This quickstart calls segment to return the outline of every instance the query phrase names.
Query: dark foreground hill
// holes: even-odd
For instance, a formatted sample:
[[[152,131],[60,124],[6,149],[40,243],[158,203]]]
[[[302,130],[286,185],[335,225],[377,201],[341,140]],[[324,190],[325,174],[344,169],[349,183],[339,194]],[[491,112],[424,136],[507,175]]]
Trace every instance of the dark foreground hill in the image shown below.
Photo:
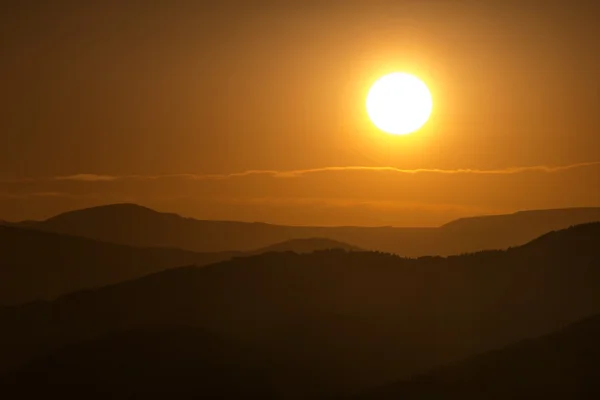
[[[201,268],[174,269],[109,287],[72,294],[53,301],[0,309],[0,370],[15,368],[42,354],[51,353],[72,343],[99,339],[116,332],[156,324],[187,325],[204,329],[243,343],[256,353],[270,355],[275,363],[295,372],[287,388],[302,398],[346,394],[399,379],[525,339],[547,334],[568,324],[600,312],[600,224],[587,224],[548,234],[521,247],[445,258],[431,257],[410,260],[382,253],[327,251],[309,254],[271,253],[228,261]]]
[[[466,400],[537,399],[600,399],[600,316],[595,316],[552,334],[538,338],[524,341],[501,350],[490,352],[447,367],[400,382],[366,392],[353,398],[355,400],[394,400],[399,399],[432,400],[462,399]]]
[[[409,257],[432,255],[449,255],[491,249],[502,249],[523,244],[547,232],[582,223],[600,221],[600,208],[575,208],[569,209],[528,211],[507,215],[477,217],[458,220],[438,228],[302,227],[279,226],[270,224],[215,221],[204,221],[181,217],[175,214],[160,213],[134,204],[115,204],[65,213],[37,223],[28,222],[26,226],[48,231],[143,247],[172,247],[201,252],[250,251],[292,239],[323,238],[344,242],[364,249],[394,253]]]
[[[7,399],[28,399],[43,398],[99,400],[134,399],[156,400],[171,399],[232,399],[275,399],[277,387],[269,381],[273,372],[266,362],[247,352],[238,344],[195,328],[180,326],[162,326],[131,330],[112,335],[99,340],[67,346],[52,354],[38,358],[19,369],[0,377],[0,397]]]
[[[311,239],[279,243],[271,247],[247,253],[236,252],[202,253],[166,248],[140,248],[82,238],[13,227],[0,226],[0,305],[15,304],[38,300],[48,300],[67,293],[126,281],[171,268],[189,265],[202,266],[232,258],[259,254],[270,251],[286,251],[305,252],[333,248],[352,249],[352,246],[326,239]]]
[[[193,264],[204,265],[228,259],[238,253],[197,253],[177,249],[157,248],[139,248],[81,238],[12,227],[0,226],[0,304],[14,304],[36,300],[52,299],[56,296],[83,289],[103,286],[136,278],[170,268]]]

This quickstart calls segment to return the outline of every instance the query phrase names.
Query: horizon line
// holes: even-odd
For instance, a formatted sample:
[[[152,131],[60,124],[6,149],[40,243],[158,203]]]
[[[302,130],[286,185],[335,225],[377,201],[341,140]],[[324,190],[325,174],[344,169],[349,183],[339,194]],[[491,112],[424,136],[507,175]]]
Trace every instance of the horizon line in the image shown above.
[[[186,179],[194,181],[223,180],[253,176],[265,176],[283,179],[299,178],[311,174],[334,172],[358,172],[362,171],[373,172],[388,172],[402,174],[432,174],[455,175],[463,174],[484,175],[510,175],[529,172],[548,173],[556,173],[576,169],[596,166],[600,166],[600,161],[592,161],[556,166],[542,165],[486,169],[462,168],[453,169],[427,168],[404,169],[395,167],[385,166],[380,167],[374,166],[336,166],[289,170],[256,170],[252,169],[239,172],[216,174],[202,174],[188,173],[145,175],[137,174],[119,175],[88,173],[81,173],[69,175],[61,175],[52,177],[28,178],[0,180],[3,183],[31,183],[43,181],[66,181],[89,182],[110,182],[126,180],[139,180]]]

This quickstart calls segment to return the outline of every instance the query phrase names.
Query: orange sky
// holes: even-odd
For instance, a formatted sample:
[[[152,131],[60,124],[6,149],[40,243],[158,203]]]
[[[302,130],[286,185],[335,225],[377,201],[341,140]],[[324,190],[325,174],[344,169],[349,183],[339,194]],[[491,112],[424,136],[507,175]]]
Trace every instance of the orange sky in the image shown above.
[[[600,161],[600,91],[598,46],[600,7],[589,1],[299,1],[248,1],[198,2],[194,5],[158,0],[149,4],[134,1],[110,6],[101,1],[65,2],[49,7],[46,2],[29,0],[0,12],[0,38],[5,56],[0,61],[0,72],[7,82],[0,93],[0,219],[42,218],[71,208],[127,201],[200,218],[244,220],[317,225],[436,225],[464,215],[505,212],[521,209],[600,205],[600,165],[586,164]],[[403,138],[377,132],[366,116],[363,103],[370,84],[380,75],[400,69],[420,76],[430,87],[435,103],[431,121],[419,132]],[[574,166],[568,170],[528,169],[513,171],[513,167],[554,167]],[[284,178],[276,172],[315,170],[319,171]],[[243,174],[214,180],[207,175]],[[393,167],[403,171],[382,171],[373,167]],[[247,171],[273,171],[269,173],[243,175]],[[361,170],[330,167],[364,166]],[[416,175],[405,170],[426,169]]]

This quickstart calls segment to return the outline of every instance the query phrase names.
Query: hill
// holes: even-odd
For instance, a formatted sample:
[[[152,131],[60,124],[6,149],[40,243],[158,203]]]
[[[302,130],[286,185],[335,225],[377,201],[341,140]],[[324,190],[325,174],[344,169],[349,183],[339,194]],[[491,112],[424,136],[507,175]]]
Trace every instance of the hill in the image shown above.
[[[74,237],[19,228],[0,226],[0,304],[13,304],[36,300],[50,299],[66,293],[88,288],[99,287],[132,279],[169,268],[187,265],[204,265],[228,259],[238,253],[196,253],[177,249],[155,248],[138,248],[119,244],[107,243],[79,237]]]
[[[318,239],[312,239],[284,242],[271,247],[246,253],[238,252],[201,253],[169,248],[141,248],[28,229],[0,226],[0,305],[15,304],[38,300],[48,300],[70,292],[104,286],[137,278],[166,269],[188,265],[202,266],[236,257],[241,257],[259,254],[270,251],[285,251],[308,252],[329,248],[353,249],[344,243]]]
[[[357,247],[335,240],[324,238],[309,238],[307,239],[294,239],[279,243],[252,252],[244,253],[249,255],[253,255],[272,252],[294,252],[299,254],[306,253],[311,253],[317,251],[338,249],[348,251],[363,251]]]
[[[41,230],[142,247],[170,247],[202,252],[251,251],[290,239],[284,232],[286,228],[272,226],[265,224],[216,221],[201,221],[182,217],[175,214],[157,212],[148,208],[132,204],[114,204],[64,213],[31,226]]]
[[[266,362],[244,350],[239,344],[196,328],[181,326],[159,326],[120,332],[95,341],[85,342],[67,346],[52,354],[34,360],[22,368],[0,377],[0,391],[4,398],[26,399],[51,397],[65,399],[129,399],[133,398],[158,399],[174,398],[179,399],[276,399],[275,387],[270,381],[271,372]]]
[[[394,253],[409,257],[416,257],[428,255],[450,255],[492,249],[502,249],[523,244],[551,230],[563,229],[581,223],[600,221],[600,208],[580,208],[553,210],[526,211],[508,215],[488,216],[462,219],[437,228],[349,227],[297,227],[252,223],[216,221],[202,221],[171,214],[161,213],[133,204],[116,204],[63,213],[50,219],[27,225],[37,229],[141,247],[171,247],[200,252],[251,251],[289,240],[298,239],[325,238],[346,243],[364,249]]]
[[[190,325],[242,342],[257,353],[274,355],[274,361],[297,372],[298,380],[289,384],[299,394],[339,395],[396,380],[524,339],[547,334],[565,325],[600,312],[600,292],[596,289],[600,276],[600,223],[583,225],[548,234],[526,245],[504,251],[490,251],[459,256],[407,259],[387,254],[363,252],[325,251],[308,254],[270,253],[252,257],[242,257],[200,268],[193,267],[173,269],[109,287],[67,295],[56,300],[0,309],[0,370],[16,367],[37,356],[76,342],[99,339],[115,332],[156,324]]]
[[[571,208],[569,209],[541,210],[521,211],[513,214],[475,217],[456,220],[444,225],[440,229],[444,232],[444,236],[460,235],[462,239],[481,249],[501,249],[525,243],[548,232],[590,222],[600,222],[600,208]]]
[[[392,400],[405,398],[418,400],[475,399],[600,399],[600,340],[600,316],[594,316],[554,333],[539,338],[523,341],[503,349],[480,355],[450,366],[400,382],[369,391],[354,397],[355,400]]]

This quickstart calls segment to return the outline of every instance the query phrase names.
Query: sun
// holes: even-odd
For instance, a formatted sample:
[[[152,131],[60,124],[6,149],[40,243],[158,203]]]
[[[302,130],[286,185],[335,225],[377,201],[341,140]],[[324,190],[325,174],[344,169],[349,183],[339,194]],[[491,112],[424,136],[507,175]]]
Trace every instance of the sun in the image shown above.
[[[421,128],[428,120],[431,114],[433,106],[432,98],[429,90],[425,83],[413,75],[398,72],[384,76],[375,82],[368,93],[366,104],[368,114],[373,123],[384,132],[397,135],[403,135],[411,133]]]

